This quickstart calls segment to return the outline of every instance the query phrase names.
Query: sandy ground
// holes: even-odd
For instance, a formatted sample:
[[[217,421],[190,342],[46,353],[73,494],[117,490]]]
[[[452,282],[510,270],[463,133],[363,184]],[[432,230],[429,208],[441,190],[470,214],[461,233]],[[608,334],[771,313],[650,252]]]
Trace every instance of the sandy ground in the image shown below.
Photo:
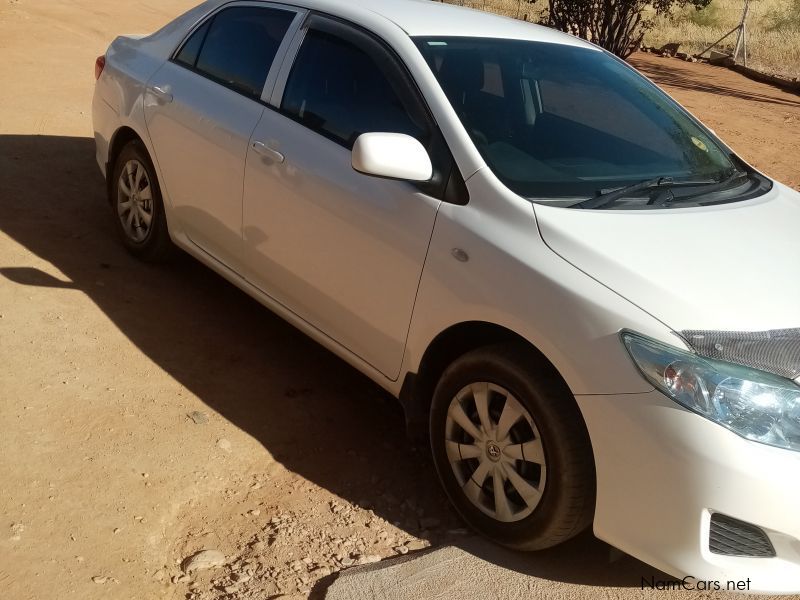
[[[94,60],[117,33],[149,32],[192,4],[194,0],[119,2],[112,0],[0,0],[0,590],[11,600],[190,598],[318,597],[337,569],[467,538],[440,493],[426,455],[405,442],[402,416],[395,403],[370,382],[188,257],[163,267],[148,267],[131,259],[116,241],[93,154],[90,115]],[[755,165],[799,188],[800,99],[720,69],[642,55],[633,62],[690,108]],[[487,559],[535,577],[535,590],[552,597],[633,597],[653,570],[586,535],[556,550],[524,556],[477,544]],[[227,566],[184,577],[180,561],[203,548],[223,552]]]

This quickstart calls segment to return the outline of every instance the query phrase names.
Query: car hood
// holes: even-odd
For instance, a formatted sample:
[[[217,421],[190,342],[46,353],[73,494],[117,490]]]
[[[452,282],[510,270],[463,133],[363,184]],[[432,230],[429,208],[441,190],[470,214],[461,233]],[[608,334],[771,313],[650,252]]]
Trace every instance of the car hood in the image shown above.
[[[758,331],[800,327],[800,194],[777,183],[772,190],[758,199],[715,206],[634,211],[570,209],[535,204],[536,219],[545,243],[567,261],[660,320],[675,331],[696,330]]]

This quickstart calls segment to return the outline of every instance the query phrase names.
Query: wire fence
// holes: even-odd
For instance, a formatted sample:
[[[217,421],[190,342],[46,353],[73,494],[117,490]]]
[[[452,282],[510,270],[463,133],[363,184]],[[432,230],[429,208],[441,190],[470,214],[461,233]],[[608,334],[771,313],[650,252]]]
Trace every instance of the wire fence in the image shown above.
[[[747,24],[747,40],[748,65],[765,72],[792,77],[800,77],[800,0],[750,0]],[[712,0],[708,7],[699,12],[691,6],[674,11],[670,16],[649,15],[655,26],[645,35],[645,45],[658,47],[668,44],[679,44],[681,52],[693,54],[701,51],[735,27],[741,20],[745,0]],[[547,0],[446,0],[437,0],[539,23],[547,8]],[[736,39],[735,34],[721,44],[721,51],[733,52]]]

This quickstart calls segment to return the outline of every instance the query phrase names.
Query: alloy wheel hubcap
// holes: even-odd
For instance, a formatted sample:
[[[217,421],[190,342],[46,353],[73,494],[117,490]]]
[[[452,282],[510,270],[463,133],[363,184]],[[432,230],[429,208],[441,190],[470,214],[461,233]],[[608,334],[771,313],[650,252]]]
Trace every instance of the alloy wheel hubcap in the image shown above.
[[[502,450],[499,445],[493,441],[489,441],[486,446],[486,450],[487,458],[492,461],[496,462],[500,460],[502,456]]]
[[[510,392],[501,386],[486,382],[476,382],[464,387],[451,401],[446,418],[445,441],[448,460],[461,490],[472,504],[489,516],[501,522],[519,521],[531,514],[540,502],[546,484],[546,462],[540,435],[530,414]]]
[[[146,169],[138,160],[132,159],[127,162],[120,173],[117,189],[117,212],[124,231],[127,237],[135,242],[140,243],[146,239],[150,231],[153,215],[153,204],[151,183]]]

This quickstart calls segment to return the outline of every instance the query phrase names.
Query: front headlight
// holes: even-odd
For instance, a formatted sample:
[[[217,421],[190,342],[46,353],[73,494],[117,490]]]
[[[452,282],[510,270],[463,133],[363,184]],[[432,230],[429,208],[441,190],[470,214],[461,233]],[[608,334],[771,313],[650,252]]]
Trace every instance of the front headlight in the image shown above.
[[[630,355],[645,378],[667,396],[683,406],[713,421],[750,440],[800,452],[800,388],[794,382],[759,370],[702,357],[636,334],[623,332],[622,339]]]

